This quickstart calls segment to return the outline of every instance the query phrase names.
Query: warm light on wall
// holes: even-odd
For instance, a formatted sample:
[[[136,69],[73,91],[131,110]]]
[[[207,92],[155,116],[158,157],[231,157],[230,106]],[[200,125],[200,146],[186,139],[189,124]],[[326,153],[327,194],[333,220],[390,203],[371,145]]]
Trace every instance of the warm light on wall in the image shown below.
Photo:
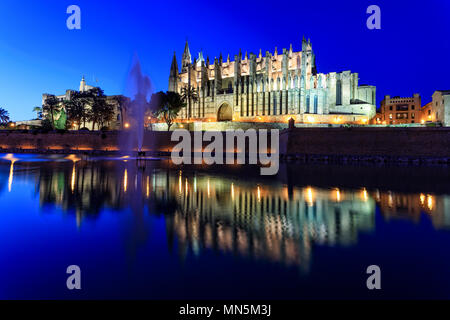
[[[368,201],[368,194],[366,189],[364,188],[362,191],[362,198],[365,202]]]
[[[425,201],[425,195],[424,194],[420,194],[420,201],[421,205],[424,205]]]

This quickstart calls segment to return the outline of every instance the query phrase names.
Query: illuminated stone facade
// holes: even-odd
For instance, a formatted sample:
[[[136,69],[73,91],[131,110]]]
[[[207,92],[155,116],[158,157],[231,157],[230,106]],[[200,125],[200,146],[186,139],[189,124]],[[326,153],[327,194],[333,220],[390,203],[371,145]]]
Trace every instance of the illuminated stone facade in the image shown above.
[[[182,88],[191,87],[197,89],[199,99],[188,103],[179,115],[180,119],[196,121],[244,121],[285,122],[292,117],[298,122],[323,123],[331,123],[366,122],[374,116],[376,108],[375,86],[358,85],[358,74],[349,71],[325,73],[317,73],[314,53],[310,41],[302,39],[302,51],[294,52],[292,48],[284,49],[279,54],[276,48],[274,54],[267,51],[264,56],[260,50],[259,55],[252,54],[243,56],[241,52],[231,61],[229,55],[225,61],[221,56],[214,59],[213,63],[200,52],[197,58],[193,62],[187,41],[182,58],[180,72],[175,54],[172,61],[169,80],[169,91],[182,93]]]

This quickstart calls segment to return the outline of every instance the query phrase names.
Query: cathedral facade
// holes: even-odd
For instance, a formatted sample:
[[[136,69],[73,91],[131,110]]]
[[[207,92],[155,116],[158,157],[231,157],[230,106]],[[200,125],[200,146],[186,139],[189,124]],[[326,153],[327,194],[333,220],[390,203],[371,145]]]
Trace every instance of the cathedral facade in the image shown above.
[[[358,74],[347,71],[324,74],[317,72],[314,54],[310,40],[302,39],[302,51],[294,52],[291,45],[290,49],[284,49],[278,54],[276,47],[274,54],[267,51],[264,56],[260,50],[259,55],[252,54],[242,56],[242,51],[231,61],[229,55],[225,61],[221,55],[211,63],[208,57],[204,59],[202,51],[193,62],[187,41],[183,54],[180,70],[174,53],[169,78],[169,91],[184,93],[193,89],[197,92],[197,99],[187,99],[187,105],[180,113],[178,117],[180,121],[200,121],[285,122],[291,118],[300,123],[366,123],[376,114],[375,86],[358,85]]]

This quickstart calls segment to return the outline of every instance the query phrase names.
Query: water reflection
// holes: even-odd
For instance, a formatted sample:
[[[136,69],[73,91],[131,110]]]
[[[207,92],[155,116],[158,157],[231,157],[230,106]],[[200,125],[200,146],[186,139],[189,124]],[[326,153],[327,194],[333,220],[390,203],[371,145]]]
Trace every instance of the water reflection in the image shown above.
[[[418,223],[423,212],[430,218],[435,228],[450,227],[450,196],[425,192],[405,192],[379,189],[362,186],[344,187],[331,185],[318,187],[313,184],[293,183],[291,177],[267,180],[257,176],[244,176],[247,172],[245,168],[232,174],[188,168],[181,170],[167,166],[163,163],[140,164],[130,160],[116,161],[86,161],[70,155],[67,162],[45,162],[37,164],[18,161],[16,167],[20,166],[19,174],[14,177],[14,182],[21,179],[30,180],[35,184],[41,207],[55,205],[65,212],[74,213],[77,226],[82,227],[84,219],[97,217],[105,207],[119,211],[132,209],[134,222],[129,234],[131,247],[147,240],[147,236],[142,217],[145,213],[164,215],[169,247],[183,258],[189,254],[200,255],[203,251],[208,250],[250,258],[296,266],[305,271],[309,270],[314,246],[349,246],[357,244],[360,234],[369,234],[375,230],[377,207],[385,220],[406,219]],[[6,160],[10,161],[8,187],[9,192],[13,184],[15,158],[12,154]]]

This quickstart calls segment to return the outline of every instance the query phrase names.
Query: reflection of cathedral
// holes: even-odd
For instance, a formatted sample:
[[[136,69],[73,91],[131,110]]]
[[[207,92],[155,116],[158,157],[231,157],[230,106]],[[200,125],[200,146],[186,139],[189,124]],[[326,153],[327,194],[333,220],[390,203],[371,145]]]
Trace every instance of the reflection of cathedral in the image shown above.
[[[211,61],[200,52],[198,57],[193,62],[187,41],[183,54],[180,72],[175,55],[172,62],[169,80],[169,91],[184,93],[183,88],[195,88],[198,93],[198,101],[191,101],[181,114],[179,119],[191,119],[205,121],[243,121],[286,122],[286,118],[293,117],[297,122],[322,123],[343,123],[354,122],[365,123],[375,115],[376,102],[374,86],[360,85],[358,74],[349,71],[333,72],[326,74],[317,72],[315,57],[310,41],[303,39],[301,51],[297,52],[291,47],[279,53],[276,48],[273,54],[268,51],[243,56],[240,51],[233,59],[220,57]]]
[[[220,178],[210,177],[185,177],[180,173],[178,180],[171,183],[172,192],[176,193],[180,207],[173,216],[168,218],[168,228],[172,228],[181,250],[192,249],[195,253],[203,248],[216,250],[293,265],[298,265],[305,269],[309,267],[312,245],[317,244],[334,246],[356,244],[359,231],[366,232],[374,229],[374,219],[375,205],[373,200],[363,196],[364,192],[344,192],[337,190],[330,191],[311,188],[294,189],[292,196],[288,196],[287,188],[280,185],[257,185]]]
[[[417,222],[423,213],[429,216],[435,228],[450,227],[450,197],[445,195],[397,192],[360,189],[345,190],[334,188],[329,189],[286,185],[281,182],[261,182],[258,177],[244,182],[238,175],[234,178],[220,174],[205,174],[159,168],[139,168],[133,160],[92,162],[86,161],[70,155],[67,162],[44,162],[39,165],[39,170],[26,175],[20,170],[14,174],[14,169],[25,164],[12,157],[3,158],[10,162],[5,170],[9,171],[8,188],[9,192],[19,179],[30,179],[36,175],[41,206],[56,204],[65,212],[75,213],[78,226],[87,218],[96,218],[106,207],[120,212],[131,209],[140,228],[145,228],[140,219],[146,210],[151,214],[164,214],[169,246],[175,245],[182,258],[189,252],[199,255],[204,249],[298,266],[304,270],[308,269],[314,245],[344,246],[357,244],[359,234],[373,231],[375,227],[375,205],[379,206],[381,214],[386,220],[401,217]]]

